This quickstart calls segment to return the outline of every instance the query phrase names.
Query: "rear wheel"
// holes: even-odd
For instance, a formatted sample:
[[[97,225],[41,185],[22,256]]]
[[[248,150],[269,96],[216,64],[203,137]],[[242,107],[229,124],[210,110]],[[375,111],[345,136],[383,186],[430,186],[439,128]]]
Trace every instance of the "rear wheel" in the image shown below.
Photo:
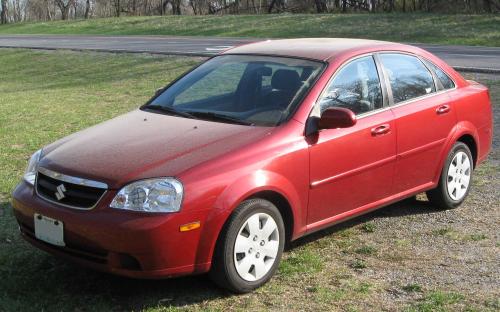
[[[219,285],[233,292],[240,293],[250,292],[264,284],[270,279],[278,267],[283,250],[285,237],[283,220],[279,211],[273,203],[263,199],[250,199],[242,203],[233,213],[223,229],[216,247],[210,274],[212,279]]]
[[[450,151],[443,168],[438,186],[434,189],[427,192],[427,195],[431,203],[440,208],[447,209],[457,208],[465,199],[469,192],[472,180],[473,166],[473,157],[467,145],[461,142],[457,142]]]

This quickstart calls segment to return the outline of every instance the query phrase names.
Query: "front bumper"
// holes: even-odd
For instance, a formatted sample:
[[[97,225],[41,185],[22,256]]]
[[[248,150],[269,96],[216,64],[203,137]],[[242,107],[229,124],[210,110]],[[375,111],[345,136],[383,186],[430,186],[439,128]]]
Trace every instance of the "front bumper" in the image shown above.
[[[91,210],[85,211],[62,207],[58,206],[43,199],[34,194],[33,187],[22,181],[13,192],[13,200],[14,214],[18,222],[22,236],[36,247],[94,269],[136,278],[159,278],[207,272],[211,263],[197,259],[197,253],[200,237],[201,229],[185,232],[180,232],[179,227],[184,224],[196,221],[200,221],[203,227],[208,210],[192,212],[182,212],[167,214],[151,214],[125,211],[109,208],[109,204],[116,193],[110,190],[101,200],[97,207]],[[35,238],[34,229],[34,216],[35,212],[63,222],[65,247],[59,247],[46,243]]]

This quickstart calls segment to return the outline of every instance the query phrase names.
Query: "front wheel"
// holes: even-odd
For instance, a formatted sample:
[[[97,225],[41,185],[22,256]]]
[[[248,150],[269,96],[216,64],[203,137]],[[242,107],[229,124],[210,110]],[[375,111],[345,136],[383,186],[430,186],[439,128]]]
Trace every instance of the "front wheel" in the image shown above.
[[[427,192],[427,194],[429,201],[439,208],[448,209],[456,208],[464,201],[470,190],[473,171],[473,157],[467,145],[461,142],[456,142],[449,153],[443,168],[438,186],[434,189]]]
[[[214,254],[212,266],[210,273],[211,277],[218,285],[236,293],[244,293],[249,292],[263,285],[272,277],[278,266],[283,252],[285,235],[283,220],[279,211],[274,204],[266,200],[255,198],[243,202],[233,213],[221,233]]]

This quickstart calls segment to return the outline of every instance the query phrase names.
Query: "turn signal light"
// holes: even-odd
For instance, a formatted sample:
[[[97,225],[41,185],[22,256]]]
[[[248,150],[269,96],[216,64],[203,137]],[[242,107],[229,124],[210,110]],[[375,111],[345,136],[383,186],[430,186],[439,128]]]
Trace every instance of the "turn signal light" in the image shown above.
[[[185,232],[197,229],[201,227],[201,225],[200,221],[195,221],[197,222],[193,222],[185,224],[180,226],[180,232]]]

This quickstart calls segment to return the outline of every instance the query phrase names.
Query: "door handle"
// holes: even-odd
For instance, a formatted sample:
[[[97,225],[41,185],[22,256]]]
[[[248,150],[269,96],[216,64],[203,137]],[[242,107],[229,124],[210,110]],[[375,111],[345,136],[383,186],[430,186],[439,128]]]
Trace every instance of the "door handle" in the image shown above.
[[[389,133],[390,131],[390,125],[388,124],[384,124],[371,129],[371,132],[373,136],[377,136]]]
[[[448,105],[443,105],[441,106],[436,109],[436,113],[439,114],[444,114],[449,112],[450,110],[450,106]]]

